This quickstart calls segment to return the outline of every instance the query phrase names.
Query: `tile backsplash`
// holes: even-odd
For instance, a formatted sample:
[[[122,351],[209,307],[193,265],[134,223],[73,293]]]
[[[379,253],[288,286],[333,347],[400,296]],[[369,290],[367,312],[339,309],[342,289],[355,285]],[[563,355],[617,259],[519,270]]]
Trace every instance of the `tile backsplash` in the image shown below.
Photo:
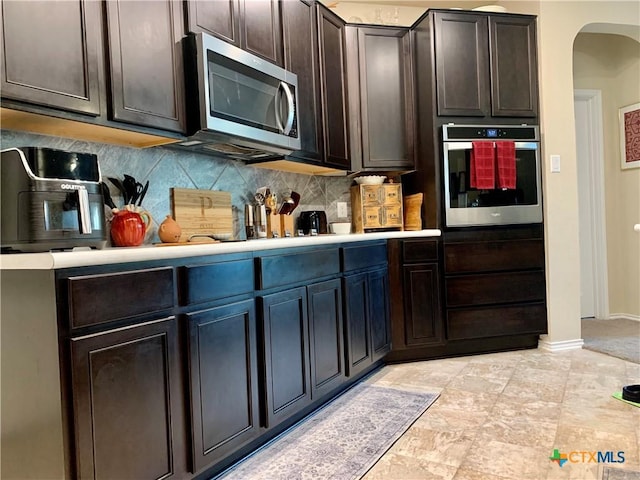
[[[350,212],[347,219],[337,217],[337,201],[350,203],[349,190],[351,179],[344,177],[326,177],[297,174],[247,166],[241,162],[213,157],[197,153],[185,152],[164,147],[142,149],[96,143],[10,130],[0,130],[0,148],[35,146],[97,154],[102,174],[116,205],[122,204],[122,198],[116,188],[105,177],[116,177],[122,179],[124,174],[130,175],[143,184],[149,179],[150,185],[142,206],[153,216],[153,232],[147,237],[149,242],[157,242],[157,226],[171,213],[170,187],[206,189],[232,192],[234,231],[235,238],[245,238],[244,227],[244,204],[253,202],[253,196],[258,188],[266,186],[277,193],[279,198],[293,190],[301,194],[301,202],[293,215],[297,216],[303,210],[326,210],[328,221],[350,221]]]

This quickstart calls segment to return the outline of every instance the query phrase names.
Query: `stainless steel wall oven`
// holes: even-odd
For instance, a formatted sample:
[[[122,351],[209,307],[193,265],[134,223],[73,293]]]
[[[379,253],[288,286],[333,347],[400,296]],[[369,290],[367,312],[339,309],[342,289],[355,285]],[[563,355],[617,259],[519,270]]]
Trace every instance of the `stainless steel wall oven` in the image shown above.
[[[452,227],[542,223],[542,201],[539,130],[537,126],[507,126],[457,125],[449,124],[442,127],[444,201],[445,211],[445,227]]]

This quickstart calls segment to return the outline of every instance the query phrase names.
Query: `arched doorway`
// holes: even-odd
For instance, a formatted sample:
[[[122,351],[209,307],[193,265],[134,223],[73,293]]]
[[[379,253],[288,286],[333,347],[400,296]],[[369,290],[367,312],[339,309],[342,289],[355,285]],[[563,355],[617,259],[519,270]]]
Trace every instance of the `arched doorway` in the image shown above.
[[[578,192],[580,264],[582,335],[587,348],[619,356],[623,350],[615,352],[627,338],[630,343],[636,338],[636,345],[626,346],[628,358],[636,358],[638,354],[637,338],[640,333],[640,324],[630,320],[640,320],[640,307],[637,293],[640,283],[640,241],[633,232],[633,225],[640,217],[640,199],[637,193],[640,182],[640,172],[628,172],[621,168],[620,134],[618,112],[620,108],[640,101],[640,42],[624,34],[630,30],[622,25],[618,34],[614,25],[595,24],[585,27],[576,37],[573,50],[574,100],[576,138],[576,160]],[[626,288],[634,284],[635,293]]]

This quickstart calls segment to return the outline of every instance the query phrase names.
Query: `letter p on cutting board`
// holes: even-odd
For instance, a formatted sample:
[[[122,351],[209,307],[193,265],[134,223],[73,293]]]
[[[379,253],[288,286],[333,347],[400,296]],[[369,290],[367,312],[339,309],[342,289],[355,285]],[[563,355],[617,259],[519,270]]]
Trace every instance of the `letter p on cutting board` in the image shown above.
[[[198,234],[210,235],[215,234],[228,234],[233,235],[233,222],[231,196],[230,192],[195,189],[171,188],[171,208],[174,219],[180,226],[182,230],[180,241],[183,242],[193,235]]]

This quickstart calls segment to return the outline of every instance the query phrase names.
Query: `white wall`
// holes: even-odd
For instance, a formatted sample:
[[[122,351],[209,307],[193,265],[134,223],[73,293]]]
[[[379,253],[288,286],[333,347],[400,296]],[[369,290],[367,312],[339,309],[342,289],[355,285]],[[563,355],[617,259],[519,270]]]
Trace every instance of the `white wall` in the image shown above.
[[[574,87],[578,89],[596,89],[602,92],[604,135],[604,158],[605,190],[609,304],[610,314],[628,316],[640,318],[640,236],[631,229],[632,225],[640,222],[640,169],[621,169],[618,112],[619,107],[640,102],[640,43],[625,36],[605,34],[579,33],[574,44]]]
[[[543,180],[545,204],[545,228],[547,256],[547,278],[549,333],[545,340],[552,343],[580,339],[580,303],[577,174],[576,169],[575,128],[573,100],[573,40],[584,26],[595,23],[604,23],[640,26],[640,1],[541,1],[538,21],[539,65],[541,100],[543,171]],[[551,153],[561,155],[562,167],[561,173],[549,173],[548,158]]]

